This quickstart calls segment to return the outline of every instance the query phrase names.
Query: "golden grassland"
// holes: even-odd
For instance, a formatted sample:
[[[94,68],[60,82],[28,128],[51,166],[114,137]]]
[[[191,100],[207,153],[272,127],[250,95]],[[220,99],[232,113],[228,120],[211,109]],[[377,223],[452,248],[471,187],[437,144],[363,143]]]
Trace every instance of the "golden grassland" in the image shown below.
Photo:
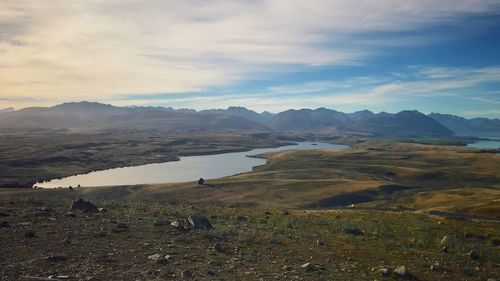
[[[195,280],[396,280],[400,277],[392,272],[396,266],[404,265],[410,274],[404,277],[416,280],[486,280],[500,275],[500,156],[475,149],[456,146],[439,146],[391,141],[373,141],[354,145],[351,149],[339,151],[287,151],[264,155],[269,163],[255,168],[253,172],[208,181],[203,186],[195,182],[166,184],[66,189],[0,189],[0,213],[9,215],[1,218],[8,221],[11,227],[0,229],[2,280],[19,280],[23,276],[67,275],[72,280],[178,280],[184,271],[191,271]],[[153,225],[157,219],[177,221],[186,226],[188,215],[201,214],[210,218],[215,230],[197,230]],[[105,213],[64,216],[72,199],[86,198],[107,209]],[[151,262],[147,256],[157,253],[170,256],[171,260],[160,263]],[[124,232],[114,233],[117,223],[125,223],[130,227]],[[41,207],[52,208],[48,216],[38,216]],[[29,239],[22,234],[32,229],[37,236]],[[216,242],[225,250],[219,252],[212,249]],[[479,257],[473,260],[468,254],[472,249]],[[362,233],[354,234],[349,229],[357,229]],[[388,274],[381,273],[380,269],[388,268]],[[311,263],[306,269],[300,265]],[[450,217],[449,213],[461,216]],[[449,237],[441,244],[444,236]]]

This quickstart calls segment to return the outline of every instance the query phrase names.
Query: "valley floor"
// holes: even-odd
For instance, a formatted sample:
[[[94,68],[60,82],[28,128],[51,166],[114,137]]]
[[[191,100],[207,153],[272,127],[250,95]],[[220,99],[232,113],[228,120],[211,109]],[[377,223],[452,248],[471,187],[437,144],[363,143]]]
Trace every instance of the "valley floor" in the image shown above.
[[[289,151],[265,155],[269,164],[255,168],[253,172],[210,181],[201,186],[194,182],[171,184],[43,190],[19,189],[0,189],[0,221],[6,221],[0,229],[0,267],[3,280],[42,280],[34,277],[59,276],[59,280],[176,280],[182,278],[201,280],[386,280],[403,279],[426,280],[486,280],[500,275],[500,156],[477,149],[454,146],[438,146],[390,141],[372,141],[358,144],[345,151]],[[71,201],[79,198],[87,198],[107,211],[91,214],[67,214]],[[193,229],[186,220],[193,214],[205,215],[215,228],[210,230]]]

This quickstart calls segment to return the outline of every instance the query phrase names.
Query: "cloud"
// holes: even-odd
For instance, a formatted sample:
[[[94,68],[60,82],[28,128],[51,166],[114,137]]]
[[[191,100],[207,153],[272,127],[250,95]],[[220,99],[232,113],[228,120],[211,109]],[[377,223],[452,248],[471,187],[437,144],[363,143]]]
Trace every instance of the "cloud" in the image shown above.
[[[57,100],[108,99],[127,93],[186,92],[204,91],[217,86],[226,86],[245,80],[270,76],[274,73],[292,71],[302,67],[314,67],[328,65],[356,65],[377,54],[377,49],[419,42],[428,43],[432,40],[409,37],[405,40],[355,40],[372,32],[399,33],[433,24],[452,21],[458,17],[472,14],[498,12],[498,1],[483,0],[401,1],[397,0],[361,1],[340,1],[298,0],[292,1],[270,0],[249,1],[197,0],[177,1],[99,0],[77,1],[54,0],[49,4],[40,1],[18,0],[3,0],[0,7],[0,94],[4,97],[31,97]],[[26,81],[40,81],[34,85]]]
[[[271,86],[254,92],[229,92],[225,93],[195,92],[187,94],[157,94],[141,95],[131,96],[137,104],[148,105],[152,104],[159,105],[172,106],[177,108],[188,107],[197,109],[214,108],[224,108],[235,105],[243,105],[258,111],[265,110],[275,112],[292,108],[315,108],[323,106],[343,110],[351,110],[372,109],[387,110],[388,105],[398,103],[397,111],[404,109],[418,109],[425,112],[429,111],[423,104],[431,104],[440,103],[439,98],[451,98],[463,104],[478,104],[480,108],[489,107],[497,107],[500,102],[498,91],[484,90],[478,90],[488,84],[500,85],[500,67],[470,68],[452,68],[421,66],[408,67],[406,72],[395,75],[391,72],[374,76],[351,77],[343,79],[311,81],[300,83]],[[483,111],[468,111],[452,112],[458,114],[464,112],[469,116],[473,116],[476,112],[480,117]],[[497,112],[489,109],[488,113],[490,117]]]

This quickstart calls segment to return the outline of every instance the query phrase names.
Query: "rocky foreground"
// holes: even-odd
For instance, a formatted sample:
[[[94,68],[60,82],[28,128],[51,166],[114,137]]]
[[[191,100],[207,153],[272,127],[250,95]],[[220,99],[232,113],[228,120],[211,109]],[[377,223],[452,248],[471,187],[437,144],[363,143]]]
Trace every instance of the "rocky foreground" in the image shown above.
[[[202,280],[399,280],[491,280],[500,275],[500,226],[495,222],[457,220],[407,213],[364,211],[360,210],[312,211],[257,210],[232,208],[202,207],[140,202],[90,202],[83,200],[73,202],[63,199],[10,201],[4,197],[0,202],[0,280],[177,280],[181,279]]]

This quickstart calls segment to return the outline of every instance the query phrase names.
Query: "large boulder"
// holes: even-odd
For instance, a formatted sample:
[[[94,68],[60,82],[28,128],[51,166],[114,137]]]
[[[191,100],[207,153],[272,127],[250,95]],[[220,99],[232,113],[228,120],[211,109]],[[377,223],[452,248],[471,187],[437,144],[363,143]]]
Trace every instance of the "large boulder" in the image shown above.
[[[97,207],[95,205],[88,201],[86,201],[82,199],[78,199],[72,203],[71,211],[80,211],[86,213],[95,213],[99,212]]]

